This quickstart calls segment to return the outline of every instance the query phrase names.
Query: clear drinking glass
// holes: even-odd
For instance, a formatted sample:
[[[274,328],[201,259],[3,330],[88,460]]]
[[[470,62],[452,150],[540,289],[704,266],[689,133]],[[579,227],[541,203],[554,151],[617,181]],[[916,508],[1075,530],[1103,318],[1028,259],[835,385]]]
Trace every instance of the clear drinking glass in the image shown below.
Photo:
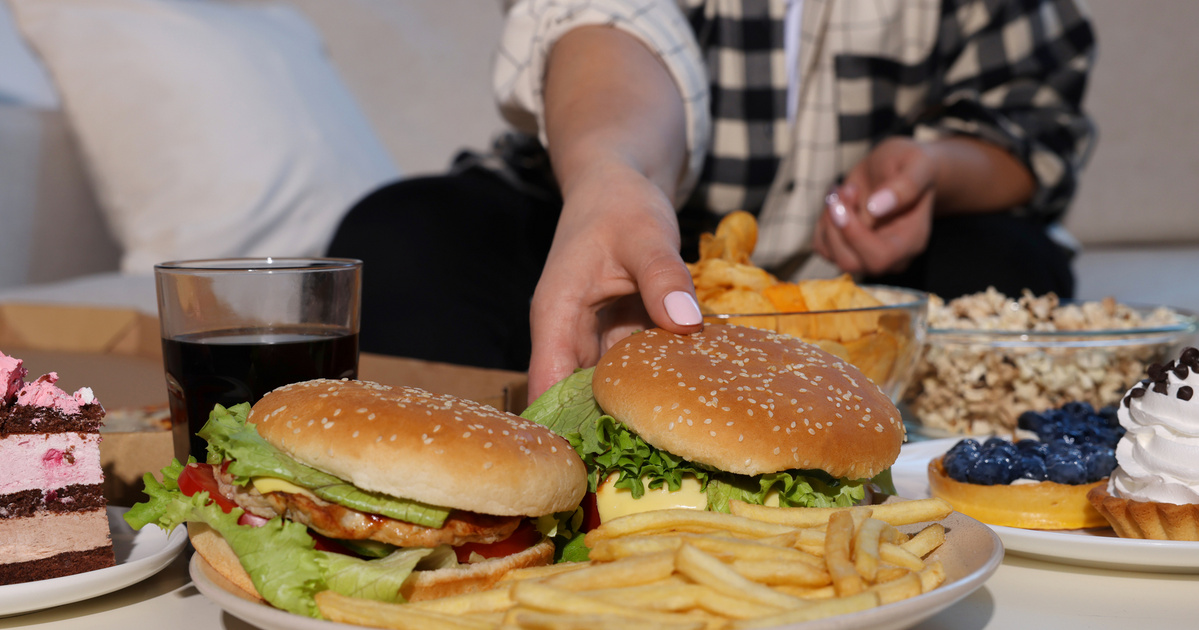
[[[207,420],[214,405],[230,406],[244,402],[255,403],[261,396],[282,385],[317,378],[357,378],[362,262],[354,259],[304,258],[240,258],[166,262],[155,266],[157,295],[164,361],[171,415],[175,455],[183,462],[190,453],[203,462],[205,442],[195,435]]]

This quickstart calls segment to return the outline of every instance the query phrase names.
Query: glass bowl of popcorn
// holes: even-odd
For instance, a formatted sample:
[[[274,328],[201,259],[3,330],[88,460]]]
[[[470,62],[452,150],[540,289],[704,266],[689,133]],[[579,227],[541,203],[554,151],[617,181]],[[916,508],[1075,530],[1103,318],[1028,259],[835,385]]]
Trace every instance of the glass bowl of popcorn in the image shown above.
[[[901,400],[915,431],[930,437],[969,435],[1013,436],[1021,412],[1042,411],[1073,401],[1084,401],[1097,408],[1118,403],[1129,388],[1141,379],[1148,364],[1164,363],[1186,346],[1196,344],[1199,321],[1194,314],[1167,307],[1122,304],[1111,298],[1095,301],[1064,301],[1051,294],[1036,296],[1028,292],[1017,299],[992,290],[945,301],[930,295],[928,327],[922,354]]]
[[[809,280],[794,284],[779,284],[771,287],[781,291],[793,290],[808,310],[786,310],[787,301],[779,295],[772,295],[773,303],[738,309],[742,312],[706,313],[706,322],[750,326],[785,333],[817,346],[851,363],[881,388],[893,401],[898,402],[906,388],[920,355],[925,335],[928,295],[921,291],[876,285],[856,285],[847,277],[830,280]],[[726,302],[700,302],[705,306],[716,303],[726,307],[733,306]],[[769,305],[780,309],[776,312],[764,312]]]

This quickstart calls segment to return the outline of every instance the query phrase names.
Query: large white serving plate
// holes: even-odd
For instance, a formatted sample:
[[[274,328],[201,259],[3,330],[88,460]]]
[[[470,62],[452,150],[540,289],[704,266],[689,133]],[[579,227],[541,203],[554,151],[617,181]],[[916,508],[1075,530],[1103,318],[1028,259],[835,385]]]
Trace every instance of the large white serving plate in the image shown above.
[[[1052,562],[1100,568],[1165,573],[1199,573],[1199,542],[1160,541],[1117,538],[1110,528],[1100,528],[1056,531],[1024,529],[999,526],[988,526],[996,532],[1008,552]],[[898,492],[904,498],[924,498],[930,496],[927,469],[929,461],[947,452],[961,438],[946,438],[905,444],[891,472]]]
[[[32,582],[0,586],[0,617],[19,614],[85,600],[115,591],[148,578],[166,567],[180,552],[188,541],[186,528],[181,526],[169,534],[152,524],[136,532],[122,518],[128,508],[109,506],[107,511],[116,562],[114,566],[74,575]]]
[[[998,567],[1003,558],[1003,547],[998,537],[983,524],[958,512],[941,521],[946,527],[946,543],[929,557],[941,560],[946,572],[946,582],[940,587],[922,595],[869,610],[816,621],[782,627],[778,630],[900,630],[911,627],[956,603],[983,585]],[[274,608],[251,596],[224,578],[197,554],[192,557],[189,570],[196,588],[231,615],[267,630],[332,630],[358,627],[300,616]],[[906,530],[917,531],[920,527],[910,526]]]

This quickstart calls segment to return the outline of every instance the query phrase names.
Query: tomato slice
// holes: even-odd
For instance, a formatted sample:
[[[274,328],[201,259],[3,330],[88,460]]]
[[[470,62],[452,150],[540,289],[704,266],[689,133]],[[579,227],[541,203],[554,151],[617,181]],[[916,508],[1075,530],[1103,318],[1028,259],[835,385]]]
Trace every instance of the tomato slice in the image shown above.
[[[211,465],[199,463],[189,463],[180,475],[178,482],[181,492],[187,496],[192,496],[198,492],[205,491],[209,492],[210,499],[217,503],[225,513],[230,513],[237,505],[221,493]]]
[[[466,543],[454,548],[459,563],[468,563],[473,552],[485,558],[494,558],[507,556],[526,550],[539,542],[542,537],[530,520],[525,520],[508,538],[494,543]]]
[[[208,464],[198,463],[190,463],[185,467],[178,480],[180,491],[187,496],[192,496],[198,492],[207,491],[211,500],[215,502],[225,513],[230,513],[237,505],[221,493],[212,466]],[[268,519],[244,511],[238,520],[238,524],[258,527],[266,523]]]
[[[587,491],[581,504],[583,511],[583,520],[581,529],[584,533],[596,529],[600,526],[601,522],[598,510],[596,493]]]

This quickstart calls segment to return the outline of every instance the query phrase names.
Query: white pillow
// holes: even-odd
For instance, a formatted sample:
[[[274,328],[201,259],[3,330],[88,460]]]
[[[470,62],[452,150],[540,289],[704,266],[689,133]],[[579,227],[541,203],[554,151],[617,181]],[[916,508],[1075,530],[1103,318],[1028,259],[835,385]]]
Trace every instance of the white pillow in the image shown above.
[[[316,30],[295,10],[281,6],[237,6],[203,0],[10,0],[23,35],[43,60],[55,82],[110,228],[123,248],[122,271],[147,272],[156,263],[170,259],[241,256],[293,256],[322,254],[346,209],[378,185],[399,176],[398,170],[329,60]]]

